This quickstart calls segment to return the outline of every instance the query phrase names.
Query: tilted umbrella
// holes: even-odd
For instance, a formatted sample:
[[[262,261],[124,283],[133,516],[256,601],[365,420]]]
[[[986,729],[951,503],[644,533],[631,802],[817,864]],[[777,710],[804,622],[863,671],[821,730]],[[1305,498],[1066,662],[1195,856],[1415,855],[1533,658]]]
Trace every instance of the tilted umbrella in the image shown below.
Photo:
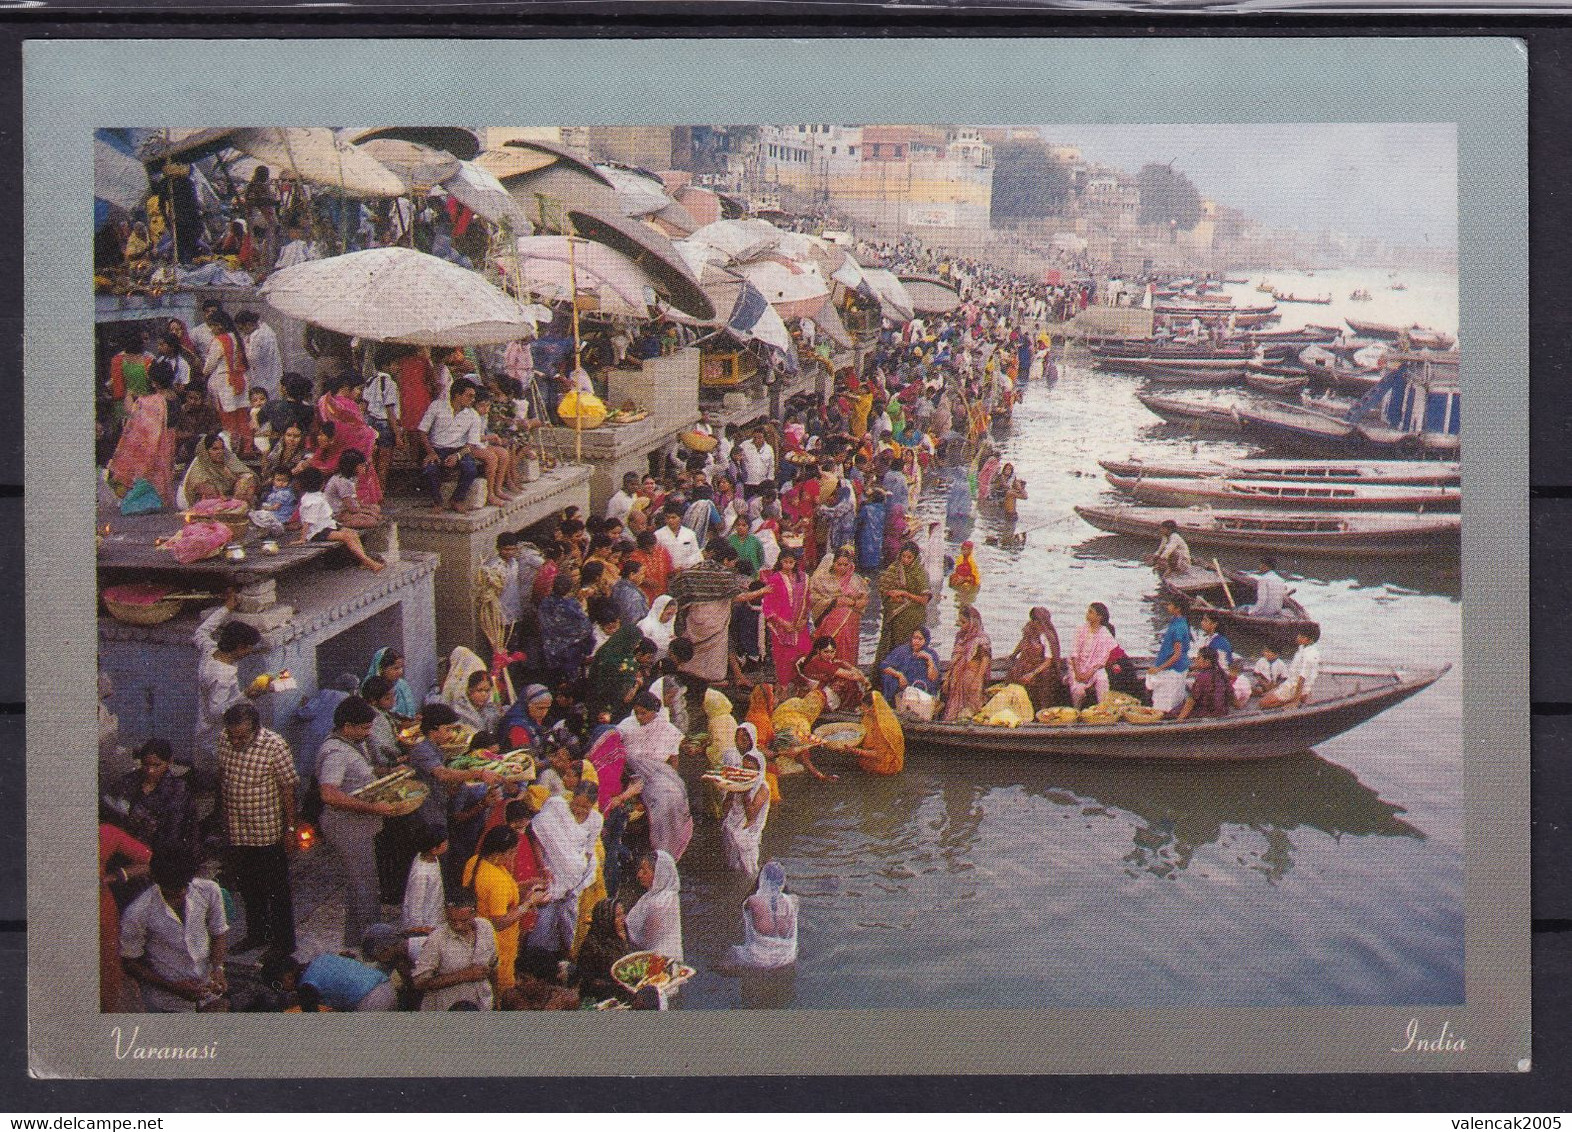
[[[530,222],[511,195],[497,178],[483,166],[471,161],[463,161],[456,172],[441,183],[444,191],[481,217],[494,223],[507,223],[518,233],[528,234],[531,230]]]
[[[402,196],[408,191],[400,177],[369,154],[324,128],[269,127],[237,130],[229,140],[234,147],[269,166],[294,173],[302,180],[337,188],[346,196],[358,198],[385,198]]]
[[[916,316],[912,300],[905,287],[893,273],[885,269],[862,266],[862,272],[865,284],[877,300],[885,315],[895,321],[908,321]]]
[[[944,280],[929,276],[902,275],[897,278],[905,288],[909,296],[914,310],[919,314],[946,314],[961,304],[961,297],[958,291]]]
[[[394,126],[388,127],[353,128],[343,132],[348,140],[359,145],[375,139],[391,139],[411,142],[439,151],[445,152],[460,160],[473,160],[480,151],[479,137],[472,128],[448,126]]]
[[[654,298],[654,287],[648,275],[635,263],[610,247],[580,237],[546,236],[521,237],[495,259],[497,264],[519,293],[531,295],[549,302],[578,300],[579,309],[585,309],[585,298],[593,299],[595,308],[604,312],[646,317]]]
[[[672,305],[699,318],[713,318],[715,310],[708,296],[704,293],[681,253],[670,241],[647,225],[617,215],[589,209],[571,209],[568,215],[576,233],[615,249],[636,263],[651,278],[656,293]]]
[[[136,157],[129,142],[117,131],[106,129],[94,130],[94,197],[127,212],[134,211],[146,201],[150,193],[150,185],[145,166]]]
[[[440,184],[460,171],[460,160],[452,155],[415,142],[396,138],[378,137],[358,144],[358,148],[391,170],[403,180],[407,191],[417,187],[428,188]]]
[[[281,314],[352,337],[416,345],[453,346],[495,344],[533,335],[536,320],[513,298],[471,270],[407,247],[386,247],[346,254],[282,269],[271,275],[261,289],[262,298]]]
[[[784,319],[808,317],[814,318],[830,293],[830,285],[815,267],[782,260],[770,259],[740,265],[734,269],[756,287]]]

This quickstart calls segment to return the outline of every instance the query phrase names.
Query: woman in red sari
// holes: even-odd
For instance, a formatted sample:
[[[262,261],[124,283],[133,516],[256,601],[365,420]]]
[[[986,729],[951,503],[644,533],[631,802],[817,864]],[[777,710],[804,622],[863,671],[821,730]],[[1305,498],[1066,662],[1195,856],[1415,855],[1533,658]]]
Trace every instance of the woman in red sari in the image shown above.
[[[815,520],[820,497],[821,483],[816,466],[804,465],[792,485],[781,497],[782,512],[791,532],[802,536],[802,564],[805,571],[814,571],[820,561]]]
[[[869,680],[858,668],[839,657],[835,639],[827,635],[819,635],[813,642],[813,650],[800,661],[798,668],[803,695],[818,689],[825,695],[827,709],[833,711],[853,710],[860,707],[869,688]]]
[[[357,481],[356,499],[363,505],[379,505],[384,494],[370,459],[378,434],[366,421],[354,395],[359,383],[353,375],[344,374],[327,379],[327,391],[317,402],[318,421],[332,425],[332,429],[318,429],[319,442],[310,464],[330,476],[337,471],[340,457],[347,451],[357,451],[367,461]]]
[[[870,593],[868,583],[856,572],[855,551],[851,546],[842,546],[833,557],[826,557],[812,576],[810,582],[810,604],[817,633],[834,639],[837,656],[841,662],[856,666],[860,659],[860,623],[869,603]]]
[[[438,391],[436,371],[432,363],[429,349],[421,347],[393,360],[386,368],[397,383],[400,401],[400,424],[405,434],[413,434],[418,428],[421,420]]]
[[[797,662],[810,651],[811,643],[808,602],[808,578],[800,569],[799,551],[791,547],[782,547],[774,570],[766,571],[761,577],[767,588],[762,604],[776,675],[776,684],[784,688],[797,677]]]

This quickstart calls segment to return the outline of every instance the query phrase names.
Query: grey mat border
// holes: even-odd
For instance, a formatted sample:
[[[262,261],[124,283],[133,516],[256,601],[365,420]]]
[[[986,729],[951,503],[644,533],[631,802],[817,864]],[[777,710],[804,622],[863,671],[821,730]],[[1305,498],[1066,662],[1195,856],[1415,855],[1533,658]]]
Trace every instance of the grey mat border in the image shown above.
[[[92,734],[92,624],[90,406],[85,396],[89,193],[92,126],[121,124],[294,123],[391,120],[520,123],[861,120],[958,122],[1105,121],[1434,121],[1457,122],[1465,385],[1464,637],[1474,650],[1465,669],[1467,1004],[1461,1008],[1387,1009],[730,1012],[615,1019],[530,1016],[531,1045],[570,1074],[609,1038],[625,1073],[1409,1072],[1523,1070],[1528,1055],[1527,646],[1527,415],[1525,61],[1521,42],[1499,38],[1326,40],[1070,40],[474,41],[124,41],[25,45],[26,267],[29,914],[34,939],[92,940],[93,910],[60,903],[59,882],[93,883],[91,750],[56,737]],[[96,1014],[92,947],[33,948],[29,990],[30,1063],[37,1076],[502,1075],[517,1073],[518,1025],[507,1018],[331,1018],[313,1030],[268,1016],[190,1019],[106,1018]],[[117,1062],[110,1027],[139,1024],[146,1046],[220,1046],[213,1061]],[[1468,1051],[1419,1059],[1390,1053],[1411,1016],[1467,1035]],[[180,72],[185,85],[165,90],[163,77]]]

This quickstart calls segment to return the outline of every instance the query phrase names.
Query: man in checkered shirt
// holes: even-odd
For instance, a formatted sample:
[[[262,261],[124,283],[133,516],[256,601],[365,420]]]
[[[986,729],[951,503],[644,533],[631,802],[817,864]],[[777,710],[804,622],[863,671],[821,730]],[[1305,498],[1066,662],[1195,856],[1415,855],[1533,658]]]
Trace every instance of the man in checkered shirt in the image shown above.
[[[223,713],[223,729],[217,746],[221,804],[229,847],[227,867],[245,907],[246,937],[231,950],[233,954],[265,946],[285,955],[294,951],[295,937],[288,855],[296,824],[296,791],[299,781],[289,746],[280,735],[262,728],[257,710],[249,701],[232,705]]]

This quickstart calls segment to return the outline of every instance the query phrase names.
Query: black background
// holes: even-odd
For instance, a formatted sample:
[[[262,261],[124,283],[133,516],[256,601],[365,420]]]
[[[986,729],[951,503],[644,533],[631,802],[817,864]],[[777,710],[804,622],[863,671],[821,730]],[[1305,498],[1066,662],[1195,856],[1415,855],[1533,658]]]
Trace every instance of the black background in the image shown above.
[[[1572,821],[1572,665],[1565,661],[1572,622],[1572,391],[1566,387],[1572,357],[1572,16],[1235,15],[1167,10],[1103,13],[1000,5],[922,4],[886,10],[851,5],[691,3],[473,4],[462,2],[304,11],[279,3],[177,5],[130,0],[112,8],[87,0],[61,0],[34,8],[0,10],[0,383],[0,1110],[18,1113],[457,1110],[932,1111],[1427,1111],[1488,1114],[1572,1109],[1567,1015],[1572,1003]],[[732,36],[1043,36],[1516,36],[1528,43],[1530,243],[1533,803],[1533,1070],[1527,1074],[1060,1077],[956,1077],[552,1078],[529,1053],[528,1024],[521,1019],[519,1079],[54,1081],[29,1079],[26,1063],[24,753],[25,713],[22,496],[22,43],[29,38],[414,37],[474,38]]]

